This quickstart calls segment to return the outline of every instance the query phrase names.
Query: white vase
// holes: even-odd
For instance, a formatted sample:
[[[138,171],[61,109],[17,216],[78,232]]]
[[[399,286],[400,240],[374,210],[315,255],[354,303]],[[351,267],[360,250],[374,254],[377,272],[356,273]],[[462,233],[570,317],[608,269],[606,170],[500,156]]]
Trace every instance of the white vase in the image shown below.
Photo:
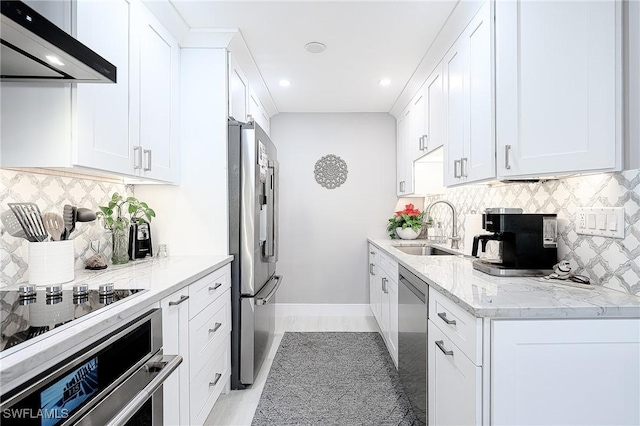
[[[415,239],[419,236],[419,232],[414,231],[413,229],[409,227],[404,229],[400,227],[396,227],[396,233],[401,239],[410,240]]]

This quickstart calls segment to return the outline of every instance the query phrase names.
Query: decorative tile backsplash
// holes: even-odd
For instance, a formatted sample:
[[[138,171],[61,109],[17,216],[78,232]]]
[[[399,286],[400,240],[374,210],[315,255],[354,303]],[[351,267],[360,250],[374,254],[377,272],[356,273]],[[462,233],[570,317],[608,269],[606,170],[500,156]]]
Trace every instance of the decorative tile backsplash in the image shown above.
[[[450,189],[442,196],[425,197],[425,206],[437,199],[447,199],[455,205],[458,213],[458,230],[464,241],[464,215],[474,212],[479,213],[489,207],[521,207],[525,213],[558,213],[559,239],[558,253],[560,258],[568,260],[574,272],[588,275],[594,283],[617,290],[640,295],[640,170],[630,170],[625,172],[580,176],[535,183],[508,183],[492,186],[476,185]],[[576,234],[575,215],[578,207],[625,207],[625,239],[618,239]],[[436,204],[431,215],[435,221],[441,221],[449,236],[452,224],[450,209]]]
[[[67,173],[46,171],[46,174],[0,169],[0,213],[9,208],[7,202],[33,202],[37,204],[42,213],[55,212],[62,215],[65,204],[88,208],[94,211],[98,210],[98,206],[106,204],[114,192],[133,196],[133,188],[117,181],[97,180],[76,176],[72,176]],[[28,243],[25,239],[11,237],[0,224],[0,277],[2,286],[28,280]],[[109,260],[111,255],[111,236],[102,226],[100,220],[87,223],[78,223],[72,236],[75,250],[75,269],[84,268],[84,262],[94,254],[90,246],[90,241],[99,241],[101,253]]]

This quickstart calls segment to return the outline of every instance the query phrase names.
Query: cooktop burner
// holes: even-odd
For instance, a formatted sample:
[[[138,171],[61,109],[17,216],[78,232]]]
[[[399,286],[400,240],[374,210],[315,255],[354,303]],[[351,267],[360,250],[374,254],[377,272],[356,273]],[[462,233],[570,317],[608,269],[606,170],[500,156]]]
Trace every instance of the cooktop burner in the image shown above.
[[[37,287],[30,285],[21,285],[18,290],[0,291],[1,332],[2,338],[0,345],[0,351],[6,350],[84,316],[134,295],[146,291],[138,289],[115,290],[113,284],[109,283],[98,286],[100,288],[90,290],[86,284],[80,284],[64,291],[60,285],[55,285],[44,287]]]

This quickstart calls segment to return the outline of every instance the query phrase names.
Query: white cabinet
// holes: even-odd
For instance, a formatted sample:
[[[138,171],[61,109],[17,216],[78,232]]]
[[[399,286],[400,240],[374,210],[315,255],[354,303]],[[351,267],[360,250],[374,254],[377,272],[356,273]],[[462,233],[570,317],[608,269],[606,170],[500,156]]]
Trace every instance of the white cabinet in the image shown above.
[[[410,145],[412,138],[413,131],[412,114],[412,105],[410,104],[402,114],[397,123],[397,153],[396,163],[397,169],[397,195],[401,196],[413,194],[414,177],[413,166],[413,161],[412,157],[414,153],[411,149]]]
[[[371,309],[377,321],[381,331],[382,336],[396,366],[398,361],[398,264],[371,244],[369,244],[369,273],[370,299]]]
[[[487,180],[495,177],[495,148],[492,123],[493,113],[492,91],[491,18],[491,3],[487,1],[454,45],[447,53],[443,61],[446,142],[445,143],[445,174],[444,183],[448,186]]]
[[[231,54],[229,52],[229,92],[228,96],[229,106],[229,116],[238,121],[245,122],[247,121],[247,115],[249,114],[248,103],[249,84],[245,75]]]
[[[249,90],[249,114],[262,129],[269,135],[270,133],[270,119],[268,114],[264,108],[259,98],[250,85]]]
[[[444,128],[444,96],[443,98],[444,83],[442,63],[439,63],[432,73],[427,79],[424,86],[424,97],[425,101],[424,114],[424,130],[422,134],[423,139],[422,144],[423,152],[426,153],[433,151],[444,144],[445,135]]]
[[[161,300],[160,305],[162,310],[163,334],[163,350],[165,354],[177,354],[183,356],[183,361],[178,368],[163,384],[163,397],[165,401],[163,405],[163,419],[165,425],[189,425],[189,318],[188,289],[184,288]]]
[[[640,425],[640,411],[637,404],[640,399],[640,322],[636,319],[563,319],[559,320],[529,320],[493,321],[491,335],[491,424],[502,425],[547,424]]]
[[[129,96],[129,24],[131,16],[131,6],[127,0],[113,0],[106,2],[76,2],[77,21],[76,32],[77,39],[90,47],[117,67],[117,84],[78,84],[75,90],[75,101],[73,108],[77,131],[74,135],[76,150],[74,164],[99,170],[103,170],[130,175],[133,171],[133,142],[131,138],[129,126],[130,121]]]
[[[621,1],[523,1],[496,2],[496,119],[498,177],[531,176],[600,170],[619,170],[621,160]]]
[[[175,39],[144,6],[135,3],[132,27],[131,101],[132,117],[131,123],[135,154],[134,167],[136,174],[141,177],[173,182],[177,182],[179,177],[179,148],[178,144],[179,130],[179,85],[180,49]]]
[[[429,425],[438,426],[445,426],[482,425],[482,386],[482,368],[474,364],[430,319],[428,326],[427,358],[428,362],[428,398],[429,402],[428,419]]]

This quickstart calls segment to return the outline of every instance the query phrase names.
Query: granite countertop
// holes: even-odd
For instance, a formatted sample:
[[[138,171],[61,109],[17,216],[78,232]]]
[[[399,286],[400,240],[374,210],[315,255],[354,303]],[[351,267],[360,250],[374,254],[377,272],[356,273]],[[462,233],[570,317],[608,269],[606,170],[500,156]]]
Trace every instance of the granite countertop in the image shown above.
[[[78,344],[99,339],[115,327],[155,306],[163,298],[183,288],[232,261],[233,257],[229,255],[213,256],[172,257],[158,260],[154,259],[136,261],[123,265],[110,265],[107,269],[99,271],[77,270],[74,281],[64,284],[62,289],[69,289],[80,283],[88,284],[90,289],[96,289],[100,284],[113,283],[116,289],[146,289],[150,291],[141,292],[129,297],[121,302],[108,306],[55,329],[37,338],[28,341],[18,347],[0,353],[0,376],[3,392],[12,389],[19,382],[23,382],[66,358]],[[19,284],[9,287],[4,287],[0,290],[16,290]]]
[[[589,318],[593,317],[630,318],[640,318],[640,297],[599,286],[586,289],[543,278],[510,278],[494,277],[473,269],[471,258],[460,255],[456,256],[418,256],[406,254],[392,246],[426,243],[424,240],[407,240],[369,239],[369,242],[376,246],[426,282],[430,286],[472,314],[477,317],[506,318]]]

